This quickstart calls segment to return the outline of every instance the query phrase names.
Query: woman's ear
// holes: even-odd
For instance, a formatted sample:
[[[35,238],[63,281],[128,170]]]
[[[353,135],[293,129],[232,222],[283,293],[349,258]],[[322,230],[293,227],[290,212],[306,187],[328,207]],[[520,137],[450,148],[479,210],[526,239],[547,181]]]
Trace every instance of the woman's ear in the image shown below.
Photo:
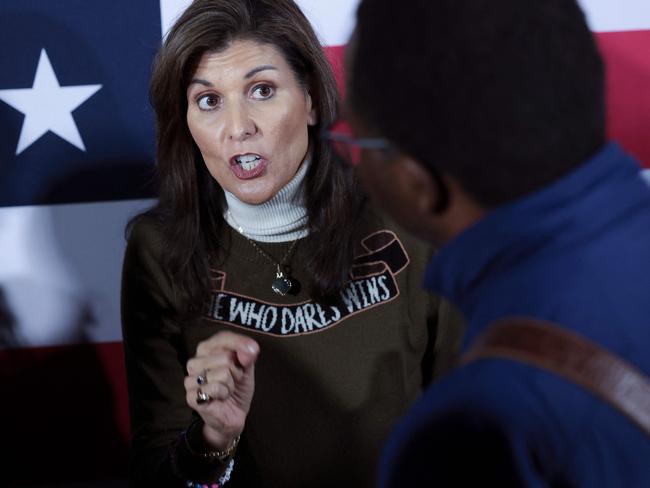
[[[309,92],[306,92],[306,104],[308,115],[307,121],[308,125],[313,126],[317,124],[318,120],[316,109],[313,105],[311,96]]]

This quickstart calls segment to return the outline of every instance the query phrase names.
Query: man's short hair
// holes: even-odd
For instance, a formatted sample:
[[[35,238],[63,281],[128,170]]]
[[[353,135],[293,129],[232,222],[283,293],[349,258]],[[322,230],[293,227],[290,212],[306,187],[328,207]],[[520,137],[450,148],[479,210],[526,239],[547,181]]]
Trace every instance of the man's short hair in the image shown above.
[[[561,177],[596,152],[605,140],[604,76],[602,62],[582,12],[574,0],[364,0],[359,6],[347,100],[364,121],[421,163],[450,175],[481,204],[487,207],[499,205],[531,192]]]

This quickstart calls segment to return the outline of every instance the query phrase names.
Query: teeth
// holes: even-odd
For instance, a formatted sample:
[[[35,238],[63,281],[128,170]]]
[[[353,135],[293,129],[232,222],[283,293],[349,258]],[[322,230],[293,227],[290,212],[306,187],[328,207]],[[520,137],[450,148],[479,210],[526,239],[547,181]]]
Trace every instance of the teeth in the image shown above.
[[[257,155],[249,154],[247,155],[243,155],[236,158],[237,163],[246,171],[250,171],[257,167],[261,158]]]
[[[242,164],[243,163],[249,163],[256,160],[260,159],[260,156],[250,154],[252,155],[243,155],[238,157],[237,159],[238,163]]]
[[[255,168],[259,165],[259,159],[254,159],[254,160],[246,162],[241,162],[239,163],[242,168],[247,171],[249,171]]]

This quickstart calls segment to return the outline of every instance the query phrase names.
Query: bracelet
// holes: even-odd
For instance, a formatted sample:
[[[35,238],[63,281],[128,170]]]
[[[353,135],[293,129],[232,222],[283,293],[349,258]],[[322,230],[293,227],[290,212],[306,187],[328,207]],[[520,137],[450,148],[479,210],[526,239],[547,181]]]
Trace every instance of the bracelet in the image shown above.
[[[219,478],[217,483],[207,484],[197,483],[190,480],[185,481],[188,488],[222,488],[230,479],[232,471],[234,467],[234,459],[231,459],[223,475]]]
[[[222,462],[229,457],[234,453],[238,445],[240,439],[240,435],[237,435],[230,445],[226,448],[221,450],[213,450],[205,452],[197,452],[191,447],[189,442],[187,438],[187,430],[183,434],[184,441],[186,446],[188,450],[193,456],[202,458],[211,461],[218,461]]]

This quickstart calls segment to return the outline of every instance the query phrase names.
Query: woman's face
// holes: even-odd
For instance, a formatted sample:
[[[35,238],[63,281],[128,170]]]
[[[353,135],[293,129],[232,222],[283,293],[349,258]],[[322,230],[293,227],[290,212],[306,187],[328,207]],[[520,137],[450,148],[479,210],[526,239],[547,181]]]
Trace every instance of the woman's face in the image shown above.
[[[187,89],[187,123],[194,140],[200,150],[208,170],[221,186],[246,203],[259,204],[269,200],[290,181],[297,171],[308,150],[308,126],[316,123],[316,117],[309,94],[299,83],[281,52],[272,45],[248,40],[233,41],[224,51],[204,54]]]

